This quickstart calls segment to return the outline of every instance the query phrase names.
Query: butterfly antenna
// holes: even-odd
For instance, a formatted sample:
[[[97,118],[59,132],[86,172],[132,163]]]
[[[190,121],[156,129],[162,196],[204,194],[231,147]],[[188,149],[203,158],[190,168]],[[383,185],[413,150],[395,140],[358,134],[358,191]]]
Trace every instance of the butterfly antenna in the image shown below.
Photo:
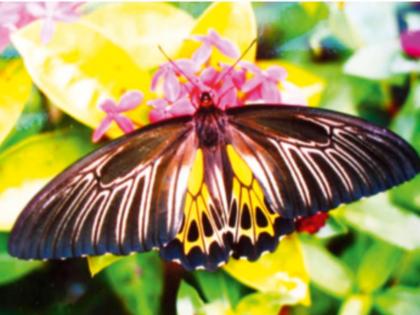
[[[181,73],[187,80],[197,88],[200,89],[199,85],[180,68],[172,59],[168,56],[160,45],[158,45],[158,48],[160,51],[166,58],[171,65],[175,68],[177,72]]]
[[[255,38],[241,55],[235,62],[234,64],[230,66],[226,73],[224,73],[224,75],[218,80],[222,81],[227,75],[231,73],[237,64],[241,61],[254,45],[257,41],[257,38]]]

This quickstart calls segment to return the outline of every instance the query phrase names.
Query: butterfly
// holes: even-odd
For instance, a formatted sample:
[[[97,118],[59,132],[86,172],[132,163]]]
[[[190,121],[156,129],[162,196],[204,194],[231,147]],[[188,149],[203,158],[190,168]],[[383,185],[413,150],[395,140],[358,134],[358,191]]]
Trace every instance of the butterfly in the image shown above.
[[[202,268],[213,271],[226,262],[230,256],[254,261],[264,252],[274,250],[282,237],[294,231],[296,219],[313,215],[382,191],[409,180],[420,171],[420,161],[418,155],[405,141],[391,131],[352,116],[323,109],[289,105],[250,105],[222,110],[216,107],[209,92],[202,92],[200,99],[200,105],[195,114],[166,120],[143,128],[113,141],[78,161],[56,177],[31,200],[19,217],[12,231],[9,243],[10,254],[23,259],[57,259],[107,254],[121,255],[158,249],[163,259],[177,261],[188,270]]]

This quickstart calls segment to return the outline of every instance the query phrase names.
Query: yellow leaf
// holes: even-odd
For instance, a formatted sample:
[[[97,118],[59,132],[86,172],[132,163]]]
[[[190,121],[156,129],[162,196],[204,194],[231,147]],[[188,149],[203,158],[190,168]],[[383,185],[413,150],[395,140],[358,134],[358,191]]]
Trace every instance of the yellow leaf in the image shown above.
[[[206,11],[200,16],[190,35],[206,35],[210,29],[214,29],[219,35],[229,40],[237,45],[241,53],[246,49],[257,36],[257,29],[255,15],[250,2],[239,2],[217,2],[208,7]],[[178,57],[190,58],[194,52],[201,44],[191,40],[187,40],[182,47]],[[223,63],[232,64],[232,59],[223,55],[214,49],[212,56],[212,63],[223,62]],[[256,54],[256,45],[254,45],[243,60],[254,61]]]
[[[4,140],[16,123],[24,107],[24,106],[30,95],[32,84],[31,80],[25,69],[24,69],[22,61],[20,60],[9,61],[4,67],[0,68],[0,143]]]
[[[313,16],[320,10],[320,8],[323,4],[324,3],[316,2],[301,2],[300,4],[306,12],[308,15]]]
[[[189,34],[194,24],[194,20],[190,15],[183,11],[176,8],[172,5],[161,3],[120,3],[105,5],[97,9],[92,13],[84,17],[84,20],[93,25],[95,29],[110,39],[121,48],[127,52],[141,69],[148,69],[156,67],[167,61],[166,59],[158,49],[159,44],[169,56],[174,56],[178,50],[183,41]]]
[[[281,66],[286,70],[287,74],[286,81],[291,83],[298,88],[297,92],[302,93],[307,100],[309,106],[318,106],[321,98],[322,93],[325,88],[326,82],[323,78],[309,72],[300,67],[288,62],[280,60],[269,61],[267,60],[257,61],[258,66],[262,67],[263,69],[267,68],[271,66]]]
[[[11,230],[17,218],[22,210],[35,194],[41,190],[48,182],[52,178],[42,178],[40,179],[26,180],[18,186],[9,188],[4,190],[5,191],[0,191],[0,203],[1,207],[0,214],[0,231],[6,231],[6,232]]]
[[[309,305],[310,299],[308,286],[309,278],[308,272],[304,263],[302,250],[297,237],[293,234],[282,239],[277,249],[272,253],[268,253],[261,257],[255,262],[251,262],[244,260],[237,260],[231,259],[228,264],[224,267],[228,273],[242,283],[261,292],[268,292],[279,293],[285,296],[289,296],[305,305]]]
[[[93,277],[101,271],[115,262],[125,257],[123,256],[117,256],[109,254],[105,254],[107,255],[87,257],[87,260],[90,273],[92,277]]]
[[[125,91],[135,89],[143,91],[147,95],[149,88],[150,77],[147,72],[140,70],[136,64],[127,53],[95,30],[80,22],[72,23],[57,23],[53,39],[47,46],[40,42],[40,22],[34,22],[13,35],[13,43],[23,57],[26,67],[32,78],[37,85],[55,105],[76,119],[93,128],[97,127],[106,114],[98,108],[98,102],[107,96],[118,100]],[[148,106],[140,106],[127,114],[135,121],[140,124],[147,123],[147,116]],[[120,136],[121,132],[114,123],[107,134],[113,136]]]
[[[52,177],[56,175],[73,162],[94,148],[85,131],[80,131],[76,129],[71,130],[57,131],[33,136],[22,141],[10,148],[0,155],[0,231],[9,231],[14,223],[18,215],[26,204]]]

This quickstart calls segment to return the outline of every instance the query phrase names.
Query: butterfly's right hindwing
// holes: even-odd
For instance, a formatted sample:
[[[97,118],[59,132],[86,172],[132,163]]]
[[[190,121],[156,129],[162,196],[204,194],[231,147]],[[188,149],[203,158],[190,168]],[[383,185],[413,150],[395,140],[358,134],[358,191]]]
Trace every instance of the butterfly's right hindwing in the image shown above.
[[[119,254],[127,254],[134,251],[146,251],[164,245],[175,236],[182,222],[184,197],[187,187],[188,176],[197,146],[190,118],[180,118],[143,129],[135,133],[114,141],[84,158],[60,174],[32,199],[17,220],[9,241],[9,250],[11,255],[27,259],[41,259],[75,257],[108,253]]]

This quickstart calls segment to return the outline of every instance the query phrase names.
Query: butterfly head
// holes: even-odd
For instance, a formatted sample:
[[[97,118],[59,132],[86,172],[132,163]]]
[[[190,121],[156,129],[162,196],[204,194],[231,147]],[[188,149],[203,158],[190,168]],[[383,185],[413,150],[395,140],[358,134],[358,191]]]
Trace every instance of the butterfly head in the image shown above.
[[[215,106],[211,92],[205,91],[206,92],[202,92],[199,99],[199,107],[204,108],[208,108],[213,107]]]

